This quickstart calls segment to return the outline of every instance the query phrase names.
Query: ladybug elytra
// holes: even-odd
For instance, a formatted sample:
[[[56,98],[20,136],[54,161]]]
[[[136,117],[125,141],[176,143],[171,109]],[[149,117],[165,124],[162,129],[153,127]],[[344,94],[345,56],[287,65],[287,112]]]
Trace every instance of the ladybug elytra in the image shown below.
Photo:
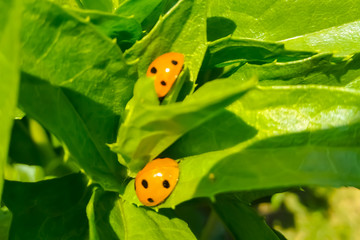
[[[150,65],[147,71],[147,76],[154,78],[154,83],[156,92],[159,97],[164,97],[170,90],[176,80],[182,69],[184,64],[184,55],[180,53],[173,52],[169,52],[162,55],[156,58]]]
[[[179,176],[179,169],[178,164],[175,160],[168,158],[159,158],[153,160],[146,165],[137,175],[135,179],[135,189],[137,196],[141,203],[147,206],[155,206],[163,202],[171,193],[174,189],[177,183]]]

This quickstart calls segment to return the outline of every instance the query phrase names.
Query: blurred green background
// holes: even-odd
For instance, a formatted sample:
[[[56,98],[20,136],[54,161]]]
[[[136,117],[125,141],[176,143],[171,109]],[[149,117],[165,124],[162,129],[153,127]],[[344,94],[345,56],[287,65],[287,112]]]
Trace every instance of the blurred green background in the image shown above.
[[[302,191],[288,192],[276,194],[272,197],[270,203],[262,203],[257,206],[258,210],[266,219],[269,224],[289,239],[300,240],[323,240],[327,239],[340,240],[348,239],[355,240],[360,239],[360,190],[351,187],[333,188],[325,188],[315,187],[313,188],[307,188]]]

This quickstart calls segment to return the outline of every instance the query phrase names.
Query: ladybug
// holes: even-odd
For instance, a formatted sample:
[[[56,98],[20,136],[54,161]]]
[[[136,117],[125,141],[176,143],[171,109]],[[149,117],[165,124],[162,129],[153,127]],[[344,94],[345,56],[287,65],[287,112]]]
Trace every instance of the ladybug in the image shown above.
[[[179,175],[179,169],[178,164],[175,160],[168,158],[158,158],[148,163],[137,175],[135,179],[135,189],[137,196],[141,203],[147,206],[155,206],[163,202],[171,193],[174,189],[177,183]]]
[[[164,97],[170,90],[172,86],[176,80],[182,69],[184,64],[184,55],[180,53],[173,52],[169,52],[162,55],[156,58],[150,65],[147,71],[147,76],[154,78],[154,83],[156,92],[159,98]]]

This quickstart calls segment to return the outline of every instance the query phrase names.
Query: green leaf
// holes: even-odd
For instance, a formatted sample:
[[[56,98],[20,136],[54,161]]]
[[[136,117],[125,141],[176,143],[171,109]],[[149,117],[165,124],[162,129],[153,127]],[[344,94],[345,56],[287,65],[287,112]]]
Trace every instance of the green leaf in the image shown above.
[[[24,116],[25,118],[25,113],[18,108],[15,108],[14,112],[14,116],[13,116],[15,120],[21,120]]]
[[[256,136],[230,148],[214,152],[210,149],[203,148],[203,154],[183,158],[180,162],[180,177],[177,186],[166,202],[158,207],[172,207],[184,201],[197,197],[212,197],[219,193],[237,191],[268,189],[306,185],[340,186],[344,185],[359,186],[359,170],[358,165],[360,149],[358,145],[360,121],[360,92],[341,88],[318,86],[289,86],[287,87],[262,87],[250,91],[227,108],[258,131]],[[129,182],[124,198],[132,202],[139,203],[133,188],[133,182]],[[195,141],[186,143],[195,145],[200,141],[198,137]]]
[[[90,24],[85,22],[54,4],[43,1],[34,1],[28,0],[23,14],[24,22],[22,30],[22,70],[25,72],[22,77],[20,104],[24,112],[38,121],[57,137],[67,147],[71,156],[92,180],[99,182],[107,189],[121,191],[122,174],[121,165],[117,164],[116,156],[107,148],[106,143],[114,142],[119,119],[119,115],[123,114],[125,105],[132,95],[134,76],[128,75],[128,67],[125,63],[120,50],[110,39],[101,34]]]
[[[23,74],[21,80],[19,99],[20,106],[26,111],[28,115],[36,119],[47,128],[52,131],[70,152],[71,156],[84,170],[93,181],[101,183],[106,188],[113,189],[121,191],[121,174],[124,174],[122,170],[111,152],[103,145],[94,138],[84,122],[84,120],[79,113],[62,88],[55,87],[48,82],[39,79],[27,74]],[[38,107],[38,102],[43,102],[42,107]],[[32,94],[35,92],[39,93],[36,95]]]
[[[91,9],[103,11],[108,12],[113,12],[117,6],[117,4],[112,5],[118,1],[108,0],[77,0],[79,1],[81,6],[86,9]]]
[[[237,26],[236,25],[232,20],[228,19],[229,18],[214,16],[216,17],[208,17],[207,20],[207,40],[210,41],[215,41],[215,40],[223,38],[227,36],[232,35]]]
[[[335,58],[330,54],[319,54],[300,60],[288,62],[275,62],[261,65],[251,64],[245,64],[238,68],[239,69],[228,78],[233,79],[246,79],[255,75],[259,80],[261,85],[297,85],[314,84],[334,86],[344,86],[355,80],[360,76],[360,72],[359,68],[360,64],[360,54],[356,54],[349,58],[341,59]]]
[[[320,80],[318,75],[322,73],[326,74],[328,72],[326,70],[332,66],[330,61],[332,56],[331,54],[319,54],[314,56],[301,60],[283,63],[275,62],[267,64],[260,65],[250,64],[246,64],[240,67],[230,78],[239,79],[247,78],[249,76],[257,76],[261,82],[261,80],[274,80],[269,82],[269,84],[277,82],[283,80],[285,84],[289,85],[293,79],[298,78],[298,84],[305,84],[304,79],[309,77],[310,74],[317,73],[318,78],[309,80],[307,84],[315,84],[315,80]],[[335,78],[334,83],[339,83]]]
[[[274,0],[270,1],[259,0],[253,1],[239,0],[222,1],[220,0],[210,1],[208,17],[224,17],[234,22],[237,26],[232,36],[244,38],[250,38],[269,41],[282,41],[286,48],[303,51],[309,51],[334,52],[338,55],[345,56],[358,51],[359,34],[359,17],[357,13],[360,9],[360,5],[358,0],[348,0],[341,2],[334,0],[329,0],[311,1],[305,0],[295,1],[278,1]]]
[[[124,225],[116,223],[118,228],[113,228],[111,219],[109,217],[115,206],[116,201],[119,201],[117,194],[110,192],[104,192],[101,188],[94,186],[93,189],[91,198],[87,206],[86,210],[88,218],[89,224],[89,240],[106,239],[110,240],[113,239],[120,239],[120,236],[124,236]],[[111,216],[116,216],[121,214],[120,211],[116,214],[114,210],[114,214]],[[117,235],[117,233],[121,233],[121,235]]]
[[[228,62],[232,63],[236,62],[255,61],[266,61],[270,62],[274,61],[276,56],[285,51],[283,44],[261,41],[250,39],[243,39],[231,37],[226,37],[210,43],[209,44],[208,49],[210,56],[208,67],[216,66],[221,64],[221,66],[226,64]]]
[[[339,127],[357,123],[359,119],[359,92],[355,90],[340,87],[336,87],[316,85],[308,85],[302,86],[298,85],[296,86],[289,86],[259,87],[251,91],[238,101],[227,107],[226,111],[221,112],[213,119],[211,119],[203,125],[193,129],[181,138],[166,151],[167,156],[175,158],[175,159],[221,149],[234,146],[239,143],[254,137],[254,131],[258,132],[255,140],[290,133],[296,133],[304,131],[314,131]],[[225,118],[224,126],[216,123]]]
[[[5,207],[2,207],[0,210],[0,238],[3,239],[9,239],[9,235],[10,227],[12,219],[12,215],[10,211]]]
[[[360,93],[359,91],[338,87],[315,85],[306,85],[302,86],[286,86],[260,87],[250,92],[245,97],[231,105],[227,109],[234,113],[248,124],[254,127],[259,131],[259,135],[267,137],[290,133],[295,133],[303,131],[313,131],[351,125],[357,123],[360,117],[359,110],[359,103]]]
[[[233,55],[234,59],[229,61],[229,65],[237,61],[243,62],[241,66],[235,66],[230,72],[222,74],[222,77],[241,80],[250,78],[255,76],[259,79],[260,85],[270,86],[279,85],[304,85],[313,84],[333,86],[343,86],[347,85],[352,88],[358,88],[355,81],[360,77],[360,54],[355,54],[347,58],[339,58],[335,57],[331,54],[318,54],[305,58],[297,59],[297,57],[288,55],[289,51],[280,51],[273,56],[283,62],[276,61],[259,65],[259,62],[251,62],[251,59],[240,59],[247,54]],[[209,68],[212,62],[216,62],[222,65],[226,65],[226,56],[232,57],[229,50],[227,54],[218,56],[219,52],[215,51],[208,59],[208,63],[203,65],[200,79],[200,83],[209,81],[203,77],[208,77],[214,69]],[[228,48],[233,48],[233,52],[237,52],[232,46]],[[284,62],[284,57],[288,59]],[[241,46],[239,44],[236,49]],[[220,43],[222,41],[216,41]],[[304,57],[307,55],[301,55]]]
[[[349,58],[339,60],[333,57],[329,54],[319,54],[303,60],[291,62],[287,64],[276,63],[272,64],[264,65],[262,69],[261,69],[256,66],[250,65],[238,70],[244,72],[244,77],[250,73],[254,74],[260,78],[261,85],[296,85],[315,84],[331,86],[343,86],[351,84],[354,81],[360,76],[360,54],[356,54]],[[354,85],[353,88],[357,88]]]
[[[153,88],[153,80],[148,78],[142,78],[136,84],[134,97],[129,103],[127,107],[128,111],[125,121],[120,127],[116,144],[111,145],[112,150],[118,153],[122,164],[126,165],[129,169],[129,174],[133,176],[149,161],[153,159],[180,137],[188,131],[212,117],[218,112],[244,94],[255,85],[254,79],[240,84],[236,81],[227,81],[223,80],[210,82],[202,87],[196,92],[182,102],[166,105],[159,106],[157,102],[157,98],[154,90],[148,91]]]
[[[309,58],[316,54],[312,52],[296,51],[289,51],[284,49],[284,45],[279,43],[269,42],[250,39],[237,38],[232,36],[228,36],[212,42],[208,44],[208,49],[205,56],[198,79],[197,78],[198,87],[207,82],[217,78],[226,78],[230,76],[234,78],[239,77],[237,76],[233,77],[234,72],[248,74],[249,77],[257,76],[257,68],[260,72],[264,68],[263,74],[271,74],[271,70],[265,67],[269,65],[279,65],[292,64],[293,61],[302,60]],[[255,69],[250,73],[250,70],[246,71],[249,64]],[[243,70],[245,67],[245,73]]]
[[[202,240],[208,240],[227,239],[233,239],[230,232],[227,230],[225,225],[224,224],[215,212],[212,209],[208,218],[205,226],[199,239]]]
[[[174,159],[178,159],[189,156],[204,153],[210,151],[222,150],[236,145],[241,142],[251,139],[257,134],[257,130],[243,121],[243,120],[230,111],[223,109],[217,114],[200,125],[194,128],[185,134],[165,150],[160,156],[163,157],[171,157]]]
[[[0,200],[3,186],[3,179],[5,163],[7,162],[8,151],[9,147],[11,131],[13,123],[13,118],[15,114],[16,104],[18,95],[19,77],[19,50],[20,46],[19,41],[19,35],[21,22],[20,18],[22,10],[22,3],[20,0],[10,1],[0,1],[0,4],[0,69],[1,82],[0,93],[0,123],[1,121],[0,131]]]
[[[164,1],[162,0],[127,0],[122,2],[116,10],[115,13],[120,16],[127,17],[132,17],[141,24],[155,9],[158,6]]]
[[[131,18],[122,17],[108,13],[101,12],[88,10],[82,10],[74,9],[70,11],[82,17],[86,21],[90,21],[98,30],[100,32],[111,38],[116,40],[118,44],[122,49],[123,51],[128,48],[134,44],[136,40],[140,39],[142,30],[140,24],[135,20]]]
[[[85,211],[86,203],[89,197],[86,191],[87,182],[83,175],[79,174],[74,174],[65,177],[33,183],[28,183],[8,181],[5,182],[3,200],[5,204],[13,214],[13,218],[11,224],[9,239],[85,239],[88,229],[88,224]]]
[[[117,14],[120,16],[133,18],[138,21],[141,25],[143,30],[143,34],[145,35],[152,29],[159,19],[161,15],[164,15],[169,9],[175,5],[178,0],[127,0],[122,2],[115,12]]]
[[[280,240],[277,236],[265,222],[265,220],[256,213],[254,209],[249,206],[245,204],[240,202],[238,199],[227,196],[216,197],[216,201],[213,205],[217,213],[228,228],[235,238],[240,240],[257,239],[267,239]]]
[[[158,212],[156,212],[148,208],[138,207],[119,198],[116,193],[106,192],[98,188],[94,188],[92,197],[87,208],[87,213],[89,218],[90,234],[90,239],[160,239],[196,239],[185,222],[181,220],[174,215],[173,210],[165,210]]]
[[[188,201],[180,205],[179,205],[174,209],[177,216],[186,222],[189,226],[191,230],[197,238],[197,239],[201,239],[202,233],[207,224],[211,210],[211,203],[207,199],[201,198],[203,199],[194,199],[190,201]]]
[[[206,16],[207,0],[180,0],[163,18],[162,16],[156,25],[149,34],[124,53],[129,63],[130,62],[137,62],[137,65],[139,76],[144,76],[150,63],[158,56],[166,52],[179,52],[185,55],[185,67],[189,68],[190,72],[190,80],[192,84],[192,88],[195,87],[195,81],[203,59],[206,49]]]
[[[22,70],[28,73],[48,81],[53,85],[58,86],[78,92],[73,94],[68,93],[70,97],[74,98],[83,95],[95,102],[104,105],[108,110],[118,114],[122,114],[127,101],[131,98],[133,86],[137,76],[132,75],[128,75],[128,67],[125,63],[120,49],[108,38],[94,29],[93,25],[83,20],[54,4],[43,1],[26,0],[26,6],[23,16],[24,21],[21,39],[23,44],[22,49]],[[76,106],[79,110],[84,111],[84,107]]]
[[[290,50],[315,51],[318,52],[331,52],[338,56],[343,56],[350,55],[358,51],[358,44],[360,40],[360,21],[353,21],[355,22],[346,23],[342,25],[338,24],[331,27],[314,32],[311,32],[295,38],[292,38],[280,41],[285,44],[286,48]]]
[[[64,7],[67,7],[77,9],[77,8],[82,7],[82,5],[79,0],[48,0]]]
[[[15,181],[28,182],[34,182],[39,181],[44,179],[44,171],[42,167],[36,165],[32,166],[24,164],[7,164],[5,168],[4,177],[7,180]]]
[[[178,101],[183,101],[186,96],[193,88],[193,84],[189,81],[190,75],[189,69],[185,68],[180,74],[173,85],[170,90],[166,95],[160,102],[161,105],[166,105],[177,102]],[[188,89],[191,88],[190,90]]]
[[[329,147],[317,146],[316,144],[305,146],[276,148],[276,140],[281,140],[275,139],[272,145],[266,143],[267,149],[259,149],[239,150],[237,154],[230,151],[215,152],[199,155],[183,159],[180,165],[182,174],[175,190],[166,202],[158,207],[170,207],[183,201],[196,197],[212,197],[216,194],[224,192],[243,191],[309,185],[334,186],[336,187],[346,185],[355,186],[359,186],[359,167],[358,169],[360,149],[357,147]],[[291,137],[285,137],[280,141],[301,141],[303,138],[296,138]],[[325,144],[321,141],[318,145]]]

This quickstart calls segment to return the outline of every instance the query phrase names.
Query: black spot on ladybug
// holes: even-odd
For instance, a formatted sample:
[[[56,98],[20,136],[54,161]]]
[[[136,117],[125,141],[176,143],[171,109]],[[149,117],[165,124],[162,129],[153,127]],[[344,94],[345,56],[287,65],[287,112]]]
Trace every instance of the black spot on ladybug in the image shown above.
[[[150,72],[154,74],[157,73],[157,69],[154,67],[152,67],[150,71],[152,71]]]
[[[170,186],[169,182],[166,180],[164,180],[163,183],[164,188],[169,188]]]
[[[147,201],[151,203],[155,201],[151,198],[146,199],[149,200]]]
[[[161,83],[161,85],[166,86],[166,82],[163,80],[159,83]]]
[[[179,63],[175,60],[173,60],[171,61],[173,65],[177,65]]]
[[[148,182],[146,180],[142,180],[142,182],[141,182],[143,187],[146,189],[148,188]]]

